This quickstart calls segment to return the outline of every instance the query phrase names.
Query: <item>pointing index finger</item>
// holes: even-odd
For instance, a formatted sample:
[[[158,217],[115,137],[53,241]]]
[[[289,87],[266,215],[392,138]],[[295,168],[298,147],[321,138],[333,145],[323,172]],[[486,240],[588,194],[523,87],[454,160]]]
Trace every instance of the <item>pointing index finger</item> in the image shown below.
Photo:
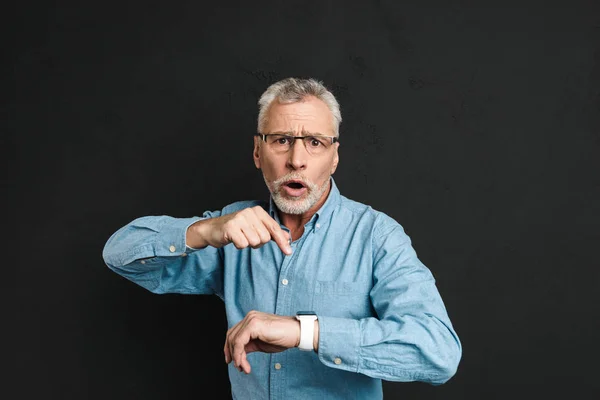
[[[267,215],[267,220],[263,222],[271,234],[272,239],[276,242],[278,246],[285,254],[289,255],[292,253],[291,244],[291,236],[288,232],[284,231],[274,219]]]

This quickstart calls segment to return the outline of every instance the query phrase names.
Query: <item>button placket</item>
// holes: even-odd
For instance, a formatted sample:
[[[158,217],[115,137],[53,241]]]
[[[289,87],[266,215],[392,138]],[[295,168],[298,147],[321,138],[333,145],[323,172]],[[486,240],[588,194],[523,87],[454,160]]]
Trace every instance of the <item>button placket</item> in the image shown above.
[[[289,294],[289,290],[284,290],[289,282],[286,278],[281,278],[287,275],[288,268],[290,264],[294,258],[294,253],[290,256],[285,256],[282,263],[279,274],[279,281],[281,285],[281,290],[278,290],[276,298],[276,302],[275,313],[280,315],[284,315],[288,314],[289,302],[290,295]],[[296,249],[292,246],[293,251]]]
[[[314,233],[312,229],[306,229],[303,235],[297,240],[291,244],[292,250],[292,254],[284,257],[279,273],[280,282],[284,286],[279,288],[283,289],[278,291],[276,301],[275,313],[279,315],[293,315],[297,310],[291,310],[292,287],[288,287],[290,280],[294,280],[294,272],[293,267],[299,258],[302,247],[310,235]]]

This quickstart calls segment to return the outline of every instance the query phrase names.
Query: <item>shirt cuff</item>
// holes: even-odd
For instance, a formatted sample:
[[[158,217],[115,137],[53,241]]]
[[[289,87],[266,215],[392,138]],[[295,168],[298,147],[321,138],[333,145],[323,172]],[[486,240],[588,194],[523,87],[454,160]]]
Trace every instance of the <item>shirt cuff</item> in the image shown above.
[[[360,332],[360,322],[356,320],[350,319],[331,317],[323,317],[319,316],[319,341],[318,356],[321,362],[327,366],[354,372],[358,372],[359,366]]]
[[[186,245],[186,235],[188,227],[202,218],[194,217],[192,218],[182,218],[176,219],[172,222],[163,226],[155,244],[155,253],[157,257],[179,256],[185,253],[188,248]]]

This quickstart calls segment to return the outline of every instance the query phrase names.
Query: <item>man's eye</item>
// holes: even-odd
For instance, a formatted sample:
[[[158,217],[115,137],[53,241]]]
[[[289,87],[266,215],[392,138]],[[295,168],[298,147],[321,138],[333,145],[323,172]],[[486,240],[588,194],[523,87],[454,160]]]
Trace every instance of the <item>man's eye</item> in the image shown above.
[[[319,140],[315,138],[310,138],[309,142],[312,147],[318,147],[324,144]]]
[[[289,142],[289,138],[283,137],[281,137],[277,139],[277,143],[282,145],[290,143]]]

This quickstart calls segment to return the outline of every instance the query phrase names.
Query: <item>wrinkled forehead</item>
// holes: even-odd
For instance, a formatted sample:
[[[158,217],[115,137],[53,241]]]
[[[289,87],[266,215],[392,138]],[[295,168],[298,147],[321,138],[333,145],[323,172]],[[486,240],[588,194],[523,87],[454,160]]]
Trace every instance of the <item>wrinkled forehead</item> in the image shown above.
[[[265,127],[265,132],[272,133],[276,132],[297,135],[321,134],[322,135],[333,135],[333,116],[326,104],[322,101],[313,97],[311,97],[299,102],[283,104],[278,102],[274,102],[269,109],[267,121]]]

